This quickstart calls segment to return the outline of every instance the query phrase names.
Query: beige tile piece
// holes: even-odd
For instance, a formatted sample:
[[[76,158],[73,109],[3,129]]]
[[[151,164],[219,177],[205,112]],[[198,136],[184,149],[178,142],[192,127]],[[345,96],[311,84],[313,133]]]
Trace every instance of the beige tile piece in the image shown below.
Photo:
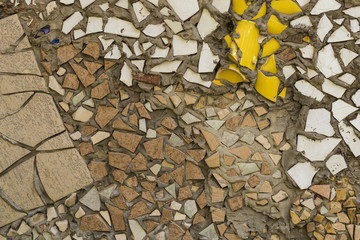
[[[15,44],[15,42],[19,40],[20,38],[24,33],[24,32],[19,20],[18,15],[14,14],[14,15],[4,18],[0,20],[0,34],[1,38],[0,45],[0,51],[6,50],[10,48],[10,45]],[[30,47],[30,45],[27,39],[27,37],[25,37],[23,41],[25,42],[19,46],[19,50]]]
[[[31,152],[27,150],[16,145],[11,144],[11,143],[1,138],[0,139],[0,160],[1,158],[0,165],[0,172],[4,171],[4,170],[10,166],[19,159],[26,155],[27,154]]]
[[[8,54],[0,54],[0,73],[28,74],[32,74],[40,76],[41,74],[40,70],[39,70],[35,56],[32,50],[27,51]]]
[[[33,147],[43,140],[65,130],[63,123],[57,109],[51,96],[47,94],[37,93],[20,111],[15,114],[0,120],[0,132],[9,138]]]
[[[48,88],[44,79],[44,78],[36,76],[30,75],[10,75],[2,74],[4,75],[0,75],[0,94],[8,94],[27,91],[37,91],[48,92]]]
[[[21,93],[9,95],[5,95],[1,96],[0,94],[0,117],[3,117],[9,114],[11,114],[19,110],[21,107],[29,98],[33,93],[34,92],[24,92],[26,93]]]
[[[12,222],[25,216],[27,215],[14,209],[2,199],[0,197],[0,210],[1,214],[0,219],[0,227],[4,226]]]
[[[68,148],[74,147],[73,143],[69,136],[67,132],[63,132],[63,133],[59,135],[48,140],[42,144],[36,149],[38,150],[54,150]]]
[[[34,156],[30,159],[29,159],[17,166],[13,169],[0,178],[0,188],[16,205],[25,210],[31,210],[44,205],[40,197],[35,188],[34,179]]]
[[[45,190],[49,196],[54,202],[82,188],[87,186],[93,182],[89,171],[84,161],[76,149],[69,149],[67,150],[60,151],[49,153],[39,153],[36,157],[36,165],[40,179]]]

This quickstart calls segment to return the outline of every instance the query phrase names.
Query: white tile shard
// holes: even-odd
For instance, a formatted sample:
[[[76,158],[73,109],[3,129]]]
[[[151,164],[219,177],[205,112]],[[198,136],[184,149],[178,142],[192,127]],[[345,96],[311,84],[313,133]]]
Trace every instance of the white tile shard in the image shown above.
[[[319,74],[319,73],[312,69],[308,68],[307,69],[307,75],[309,79],[311,79]]]
[[[115,4],[116,6],[126,9],[128,9],[129,4],[128,0],[118,0]]]
[[[322,85],[322,89],[324,92],[329,94],[337,98],[341,98],[345,92],[346,90],[347,89],[343,87],[333,83],[333,82],[325,78],[323,83]]]
[[[360,107],[360,90],[357,90],[353,96],[352,95],[351,99],[357,107]]]
[[[343,156],[339,154],[335,155],[334,155],[329,158],[326,163],[326,166],[333,175],[335,175],[341,171],[347,168],[347,165],[345,160]]]
[[[350,22],[350,28],[351,32],[356,33],[360,31],[360,27],[359,22],[357,19],[351,19]]]
[[[210,12],[206,9],[204,9],[201,16],[197,26],[198,31],[202,39],[203,39],[212,32],[219,26],[219,23],[211,16]]]
[[[350,124],[353,125],[359,132],[360,130],[360,114],[357,114],[356,118],[348,122],[352,123]]]
[[[333,20],[336,24],[341,25],[345,19],[343,18],[338,18],[340,19],[335,19]]]
[[[182,117],[181,115],[181,119],[187,124],[190,124],[198,122],[201,122],[201,120],[190,113],[189,112],[185,113]]]
[[[212,3],[212,4],[219,12],[223,13],[228,12],[230,6],[231,0],[213,0]]]
[[[340,58],[341,58],[343,62],[345,67],[348,66],[350,62],[359,56],[360,55],[352,51],[345,48],[342,48],[340,51]]]
[[[200,73],[204,73],[213,72],[216,66],[219,61],[219,56],[216,55],[215,56],[207,43],[204,43],[202,47],[202,49],[200,55],[198,67],[198,72]]]
[[[173,21],[169,19],[165,19],[164,21],[168,27],[172,30],[174,34],[176,34],[182,31],[183,29],[183,27],[181,23],[177,21]]]
[[[295,28],[296,28],[312,27],[313,26],[311,21],[309,17],[307,16],[304,16],[297,18],[291,21],[290,20],[290,25]]]
[[[88,17],[86,32],[86,34],[90,34],[100,32],[104,31],[103,30],[103,19],[99,17]]]
[[[122,82],[129,87],[132,86],[133,79],[132,74],[132,69],[130,68],[126,62],[124,62],[124,64],[121,70],[121,72],[120,81]]]
[[[343,11],[344,13],[355,18],[360,18],[360,6],[355,6],[357,7],[354,7],[347,9]]]
[[[158,36],[165,31],[165,28],[163,24],[151,24],[147,25],[143,31],[144,34],[151,37],[156,37]]]
[[[340,122],[341,121],[349,115],[357,110],[357,108],[347,103],[340,99],[335,102],[332,103],[332,110],[331,110],[335,119]]]
[[[159,4],[159,0],[146,0],[156,6],[160,5]]]
[[[63,22],[62,28],[62,32],[66,34],[70,33],[70,32],[83,18],[82,14],[81,13],[77,11],[78,12],[75,12]]]
[[[314,51],[314,47],[310,44],[306,46],[299,49],[301,52],[301,54],[303,58],[312,59],[313,57]]]
[[[139,23],[140,23],[147,18],[150,14],[150,13],[146,7],[139,1],[137,2],[132,4],[135,15]]]
[[[317,67],[322,73],[326,78],[336,75],[343,72],[341,67],[338,61],[335,57],[333,49],[331,44],[329,44],[324,47],[318,52]]]
[[[83,9],[90,5],[94,2],[96,1],[94,0],[79,0],[80,2],[80,4],[82,8]]]
[[[325,37],[333,27],[333,25],[331,21],[329,19],[326,14],[323,14],[323,15],[320,20],[317,27],[317,34],[320,40],[323,41]]]
[[[305,80],[300,80],[295,83],[295,87],[299,92],[305,96],[312,98],[318,101],[322,101],[325,95],[320,91],[308,82]]]
[[[356,79],[357,78],[353,75],[349,73],[344,73],[346,74],[341,75],[338,79],[349,85],[351,85]]]
[[[120,59],[121,55],[121,53],[119,48],[115,43],[112,48],[109,52],[105,54],[104,58],[107,59]]]
[[[65,90],[63,88],[58,82],[54,76],[50,76],[49,79],[49,88],[58,93],[59,95],[64,96],[65,94]]]
[[[122,50],[125,54],[127,58],[130,58],[133,54],[131,50],[127,44],[123,42],[122,43]]]
[[[76,29],[78,30],[74,30],[73,35],[74,33],[74,39],[76,40],[86,35],[86,33],[81,29]]]
[[[293,179],[300,189],[304,190],[310,187],[312,183],[312,180],[315,175],[318,171],[309,162],[306,162],[302,163],[298,163],[291,167],[287,172],[290,176]]]
[[[139,70],[141,72],[143,72],[144,67],[145,63],[145,60],[134,60],[130,62],[135,65]]]
[[[107,48],[114,42],[114,39],[110,39],[104,38],[104,35],[99,36],[98,38],[100,41],[103,47],[103,49],[104,51],[108,49]]]
[[[327,41],[330,43],[337,42],[341,42],[346,41],[353,40],[353,37],[352,37],[350,32],[343,26],[341,26],[332,33],[329,37]]]
[[[199,7],[198,0],[181,0],[183,1],[175,0],[167,0],[167,1],[171,7],[178,16],[182,21],[185,21],[191,17],[199,11]]]
[[[167,61],[157,65],[151,68],[151,72],[169,73],[175,72],[178,68],[182,62],[183,61],[177,60],[173,60],[175,61]]]
[[[327,110],[323,108],[318,108],[320,109],[310,109],[308,113],[305,127],[305,131],[308,132],[315,132],[329,137],[334,135],[335,133],[334,129],[330,123],[331,117],[331,113]]]
[[[126,37],[135,38],[139,38],[140,34],[140,31],[134,27],[133,23],[114,17],[110,17],[108,20],[107,24],[105,25],[104,32],[106,33],[110,33]]]
[[[284,74],[285,80],[286,80],[292,76],[295,72],[296,71],[294,67],[291,65],[287,65],[289,66],[284,66],[282,70],[283,72],[283,76]]]
[[[316,140],[310,139],[303,135],[298,135],[297,140],[297,151],[301,153],[301,154],[312,162],[315,161],[324,161],[326,158],[334,149],[341,141],[341,138],[325,138],[321,140]]]
[[[155,50],[154,54],[151,55],[151,58],[165,58],[168,54],[170,49],[169,47],[165,48],[156,47]]]
[[[311,11],[310,14],[314,15],[318,15],[325,12],[332,11],[339,9],[341,6],[341,4],[335,0],[318,0],[317,2]]]
[[[346,125],[342,120],[341,122],[339,122],[338,126],[340,133],[346,144],[347,144],[354,155],[356,157],[360,156],[360,140],[358,136],[355,133],[354,129],[350,126]]]
[[[60,0],[60,4],[61,3],[65,5],[70,5],[74,3],[76,1],[74,0]]]
[[[193,40],[187,40],[177,35],[174,35],[172,45],[173,43],[173,52],[174,56],[185,55],[197,54],[197,41]]]
[[[226,122],[222,120],[208,120],[204,122],[211,127],[216,130],[219,130],[221,126],[224,126],[222,125]]]
[[[211,84],[211,81],[206,81],[202,80],[201,75],[193,71],[189,68],[188,68],[183,76],[186,81],[194,83],[207,87],[208,88],[210,88]]]

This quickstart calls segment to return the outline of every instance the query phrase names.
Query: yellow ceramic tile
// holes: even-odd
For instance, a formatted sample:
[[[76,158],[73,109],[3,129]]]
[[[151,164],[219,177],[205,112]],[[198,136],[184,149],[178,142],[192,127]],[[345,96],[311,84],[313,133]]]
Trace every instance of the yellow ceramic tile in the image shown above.
[[[232,41],[231,36],[230,35],[226,35],[224,38],[225,42],[226,41],[228,49],[229,48],[230,48]]]
[[[218,70],[216,77],[216,79],[220,80],[223,79],[233,83],[239,83],[244,81],[248,81],[245,76],[241,73],[239,68],[235,64],[231,64],[228,69],[226,69],[222,67]]]
[[[300,12],[302,11],[300,7],[294,2],[290,0],[273,0],[271,3],[271,7],[275,10],[281,13],[290,15],[296,13]]]
[[[280,84],[280,81],[278,77],[274,76],[270,77],[266,76],[260,71],[258,71],[257,78],[257,80],[254,86],[258,93],[259,93],[266,98],[271,101],[276,102],[278,93],[278,89]]]
[[[237,49],[236,43],[233,42],[230,36],[231,35],[226,35],[224,38],[227,44],[227,47],[231,49],[230,50],[228,54],[228,58],[235,63],[238,63],[238,57],[237,53],[238,47]]]
[[[304,42],[310,43],[310,37],[309,36],[305,36],[303,39],[303,41],[306,41]]]
[[[216,79],[212,81],[213,83],[219,86],[223,86],[225,84],[221,83],[221,81],[217,79]]]
[[[262,66],[261,66],[260,70],[266,71],[274,74],[277,74],[277,70],[276,65],[275,56],[273,55],[272,54]]]
[[[276,35],[282,33],[287,27],[287,25],[282,24],[278,18],[274,15],[271,15],[271,16],[268,21],[267,26],[267,32],[270,34]]]
[[[249,3],[246,3],[246,0],[234,0],[232,1],[233,5],[233,8],[234,12],[240,15],[242,15],[248,7],[250,5],[250,1]]]
[[[239,21],[236,29],[236,33],[241,37],[234,39],[239,49],[241,50],[242,54],[240,61],[240,65],[248,68],[252,70],[254,70],[256,66],[258,55],[260,48],[260,44],[258,43],[259,33],[259,29],[256,27],[254,22],[249,21],[245,20],[240,20],[242,21]]]
[[[284,99],[286,95],[287,88],[285,87],[278,96]]]
[[[262,57],[265,57],[270,55],[274,53],[274,52],[280,48],[280,45],[278,41],[274,38],[271,39],[267,42],[264,44],[263,48]]]
[[[256,16],[255,16],[250,20],[255,20],[260,18],[264,16],[266,13],[266,3],[263,3],[263,4]]]

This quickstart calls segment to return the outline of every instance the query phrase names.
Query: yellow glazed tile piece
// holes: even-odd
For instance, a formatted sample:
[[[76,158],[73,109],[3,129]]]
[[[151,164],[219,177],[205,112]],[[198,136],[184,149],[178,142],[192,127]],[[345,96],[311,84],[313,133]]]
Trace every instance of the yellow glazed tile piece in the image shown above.
[[[228,54],[228,58],[235,63],[238,63],[238,57],[237,53],[238,47],[237,49],[236,43],[233,42],[230,36],[231,35],[226,35],[224,38],[227,44],[227,47],[231,49],[230,50]]]
[[[305,36],[303,39],[304,42],[310,43],[310,37],[309,36]]]
[[[241,51],[242,53],[240,64],[242,66],[248,67],[249,69],[254,70],[256,66],[258,55],[260,48],[260,44],[258,43],[259,33],[259,29],[256,27],[254,22],[249,21],[245,20],[240,20],[236,28],[236,32],[241,37],[234,39],[234,40]]]
[[[220,80],[223,79],[228,81],[232,83],[239,83],[244,81],[248,81],[245,76],[241,73],[239,68],[234,64],[231,64],[228,69],[220,68],[217,73],[216,78],[216,79]]]
[[[230,48],[232,41],[231,36],[230,35],[226,35],[224,38],[225,42],[226,41],[228,49],[229,48]]]
[[[282,33],[287,27],[287,25],[282,24],[278,18],[274,15],[271,15],[271,16],[268,21],[267,26],[267,32],[270,34],[276,35]]]
[[[264,16],[266,13],[266,3],[263,3],[263,4],[260,9],[256,16],[255,16],[250,20],[255,20],[260,18]]]
[[[260,70],[266,71],[274,74],[277,74],[276,64],[275,57],[274,55],[271,55],[261,67]]]
[[[278,96],[284,99],[286,95],[287,88],[285,87]]]
[[[216,79],[212,81],[213,83],[219,86],[223,86],[225,84],[221,83],[221,81],[217,79]]]
[[[280,13],[291,15],[292,14],[297,13],[302,11],[300,7],[294,2],[290,0],[274,0],[271,2],[271,6],[272,8]]]
[[[261,71],[258,71],[257,78],[257,80],[254,87],[255,87],[256,91],[266,98],[271,101],[276,102],[278,93],[278,89],[280,84],[280,82],[279,78],[275,76],[269,77],[265,76]]]
[[[280,48],[280,45],[278,41],[274,38],[271,39],[267,42],[264,44],[263,48],[262,57],[265,57],[270,55],[274,53],[274,52]]]
[[[234,0],[232,1],[233,3],[233,8],[234,12],[240,15],[242,15],[248,7],[250,4],[249,2],[247,5],[246,0]]]

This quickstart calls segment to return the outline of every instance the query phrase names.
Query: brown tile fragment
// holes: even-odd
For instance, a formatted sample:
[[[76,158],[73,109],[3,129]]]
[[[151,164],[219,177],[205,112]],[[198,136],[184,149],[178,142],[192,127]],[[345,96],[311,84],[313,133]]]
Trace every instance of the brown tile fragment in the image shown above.
[[[221,236],[223,235],[227,228],[227,227],[226,223],[222,223],[222,224],[217,225],[218,230]]]
[[[183,236],[185,232],[181,227],[174,223],[171,223],[169,227],[169,240],[177,240],[182,236]]]
[[[267,205],[269,201],[267,199],[264,199],[257,201],[256,204],[262,206],[263,206]]]
[[[163,208],[160,221],[160,224],[167,223],[171,221],[173,217],[172,211],[166,208]]]
[[[203,180],[205,179],[203,174],[201,170],[198,166],[193,163],[189,161],[187,161],[186,164],[186,179],[189,180]]]
[[[196,200],[196,202],[198,205],[200,209],[202,209],[206,206],[207,206],[206,194],[205,191],[203,191]]]
[[[94,62],[84,61],[84,64],[87,69],[88,70],[90,74],[93,74],[102,67],[102,64]]]
[[[164,139],[162,138],[156,138],[156,139],[148,141],[144,143],[143,144],[144,147],[147,155],[152,158],[155,159],[164,159],[163,150],[163,145]]]
[[[309,188],[309,189],[314,192],[328,199],[329,199],[330,195],[331,189],[330,185],[314,185]]]
[[[251,158],[251,160],[256,161],[263,161],[263,159],[260,153],[258,152],[256,152],[256,154],[255,152]]]
[[[111,166],[122,170],[125,171],[127,170],[129,165],[131,161],[131,156],[127,155],[128,154],[120,153],[110,152],[108,153],[109,159],[109,165]]]
[[[119,189],[122,195],[123,195],[127,202],[131,202],[139,196],[139,193],[131,188],[123,185],[119,187]]]
[[[276,133],[271,133],[270,135],[274,142],[275,146],[279,146],[282,141],[284,136],[284,132],[278,132]]]
[[[193,222],[194,225],[200,223],[201,223],[206,221],[204,217],[198,212],[199,213],[196,213],[194,217]]]
[[[88,155],[89,154],[94,152],[94,150],[91,143],[83,142],[79,144],[79,150],[81,155],[84,156]]]
[[[206,152],[207,151],[203,149],[199,149],[197,150],[187,150],[187,152],[190,156],[192,158],[197,162],[199,162],[204,159]]]
[[[231,210],[232,211],[236,211],[242,208],[243,203],[242,196],[235,196],[237,197],[229,198],[228,197],[228,202],[227,200],[229,206]]]
[[[106,163],[104,162],[100,162],[92,161],[88,166],[89,169],[95,179],[95,180],[99,180],[106,176],[107,176]]]
[[[114,178],[114,180],[120,182],[122,184],[123,184],[125,180],[128,176],[126,173],[120,170],[116,170],[112,172],[112,174]]]
[[[203,129],[201,129],[201,131],[211,151],[217,150],[216,149],[220,144],[220,143],[217,137],[213,134]]]
[[[152,220],[144,220],[143,222],[146,228],[146,232],[149,233],[156,228],[159,224],[159,223]]]
[[[188,229],[182,239],[183,240],[193,240],[193,239]]]
[[[119,196],[112,198],[111,197],[111,202],[115,204],[118,208],[122,210],[126,210],[128,209],[124,199],[122,195],[120,194]]]
[[[135,80],[151,84],[155,85],[160,86],[161,81],[161,77],[160,75],[156,75],[148,74],[139,73],[134,76],[134,80]]]
[[[52,75],[52,70],[51,63],[49,62],[41,62],[41,64],[46,71],[49,75]]]
[[[86,136],[86,137],[90,135],[96,131],[97,129],[96,127],[90,126],[84,126],[83,129],[84,136]]]
[[[228,151],[238,157],[244,160],[247,160],[251,155],[251,151],[249,147],[247,146],[240,146],[242,147],[232,148],[234,149],[229,149]]]
[[[219,222],[224,222],[225,218],[225,216],[226,212],[222,209],[217,208],[213,207],[210,208],[211,213],[212,221],[216,223]]]
[[[212,168],[216,168],[220,166],[220,154],[221,153],[217,152],[215,153],[206,159],[205,160],[205,161],[208,166],[208,167]]]
[[[112,223],[112,227],[113,225],[115,231],[122,231],[126,230],[126,228],[123,211],[107,203],[105,203],[106,206],[110,213]]]
[[[270,175],[271,173],[270,166],[267,162],[263,162],[261,165],[261,174],[266,175]]]
[[[60,63],[60,65],[70,60],[76,56],[76,55],[81,51],[77,49],[72,45],[66,45],[68,46],[59,47],[57,50],[57,58],[59,59]]]
[[[118,107],[119,99],[120,98],[109,98],[107,99],[109,103],[110,102],[112,106],[114,106],[116,109]]]
[[[225,194],[225,190],[223,190],[223,189],[212,186],[211,187],[211,202],[214,203],[223,202],[226,195]]]
[[[254,109],[257,115],[260,116],[261,116],[268,113],[268,111],[262,106],[256,106],[258,107],[254,107]]]
[[[248,127],[254,127],[256,126],[256,122],[254,118],[251,113],[252,112],[247,112],[249,113],[245,113],[247,114],[245,115],[241,124],[241,128]]]
[[[240,190],[245,186],[246,182],[244,181],[238,181],[236,182],[231,184],[232,187],[234,192],[238,192]]]
[[[227,176],[231,177],[235,177],[239,176],[235,169],[233,168],[231,168],[226,171]]]
[[[135,131],[135,129],[133,129],[133,128],[123,121],[121,117],[117,117],[119,118],[116,118],[116,120],[114,120],[112,127],[116,129],[131,131]]]
[[[74,126],[73,126],[70,124],[64,123],[65,128],[66,126],[67,131],[70,131],[68,132],[73,133],[75,130]]]
[[[155,201],[152,196],[150,192],[148,191],[142,191],[142,195],[141,196],[143,199],[148,201],[152,203],[153,204],[155,204]]]
[[[151,117],[148,112],[144,106],[141,102],[137,102],[136,104],[135,102],[135,106],[140,116],[140,117],[148,119],[151,119]]]
[[[232,131],[236,131],[236,129],[239,125],[241,118],[240,116],[236,116],[229,118],[225,123],[226,128]]]
[[[175,130],[175,129],[178,125],[176,121],[172,118],[171,117],[167,117],[161,122],[161,126],[162,125],[170,130]]]
[[[266,181],[264,181],[259,190],[259,193],[270,193],[272,192],[272,188],[270,182]]]
[[[106,232],[110,232],[110,230],[103,219],[101,218],[99,214],[93,214],[95,215],[90,215],[82,217],[80,223],[80,230],[87,231],[95,231]]]
[[[142,171],[146,171],[147,169],[147,159],[140,153],[139,152],[133,160],[132,158],[132,170],[133,172]]]
[[[100,46],[98,42],[90,42],[85,48],[82,52],[85,54],[90,56],[94,58],[94,59],[98,59],[100,55]]]
[[[145,182],[141,182],[141,186],[145,189],[149,191],[154,191],[156,187],[156,182],[152,182],[144,181]]]
[[[119,111],[118,109],[112,107],[104,106],[98,106],[98,108],[97,113],[95,117],[95,121],[97,122],[100,127],[100,128],[104,128],[116,115]]]
[[[71,73],[67,73],[65,76],[62,86],[63,88],[74,89],[74,90],[78,89],[79,85],[79,81],[76,75]]]
[[[129,122],[137,127],[138,127],[138,118],[136,114],[134,113],[135,114],[131,114],[129,117]]]
[[[161,135],[171,135],[171,132],[167,130],[163,127],[160,127],[156,129],[156,132]]]
[[[132,206],[130,213],[129,218],[130,219],[136,218],[150,213],[151,211],[148,207],[144,201],[140,201],[138,202]]]
[[[184,92],[184,89],[182,84],[180,83],[179,83],[176,88],[175,91],[178,92]]]
[[[188,144],[189,144],[193,142],[192,138],[191,138],[187,136],[182,133],[180,133],[180,135],[184,141]]]
[[[110,60],[106,60],[105,58],[104,62],[105,70],[106,71],[116,64],[116,62]]]
[[[234,157],[226,155],[224,155],[223,159],[224,157],[224,164],[228,166],[230,166],[234,163],[235,159]]]
[[[270,121],[267,119],[257,122],[258,127],[260,131],[261,131],[266,128],[270,126]]]
[[[276,57],[280,59],[285,62],[287,62],[295,58],[296,58],[296,54],[294,50],[292,49],[294,48],[289,47],[287,48],[278,54],[276,54]]]
[[[104,81],[93,88],[91,90],[91,97],[95,99],[102,99],[108,95],[110,93],[109,84],[107,80]]]
[[[136,149],[143,137],[135,134],[125,133],[117,131],[114,131],[113,136],[119,143],[121,146],[128,150],[132,152],[135,152]]]
[[[179,164],[181,164],[185,159],[187,155],[181,151],[171,146],[166,144],[165,147],[165,152],[166,156],[167,156],[176,163]]]
[[[89,86],[90,85],[95,82],[95,77],[92,75],[85,69],[79,65],[71,62],[70,63],[71,66],[75,72],[77,76],[84,86],[85,87]]]
[[[255,175],[254,175],[247,180],[249,181],[247,181],[250,187],[254,188],[260,184],[260,179]]]
[[[183,201],[181,200],[187,199],[192,197],[192,193],[189,186],[186,186],[179,189],[178,197],[178,201]]]
[[[184,177],[184,166],[182,166],[178,168],[171,172],[170,175],[179,186],[182,186],[183,185]]]
[[[167,101],[165,97],[161,95],[154,95],[154,96],[161,104],[166,105],[167,105]]]
[[[216,173],[212,173],[212,174],[222,189],[223,188],[224,188],[228,186],[228,182],[220,175]]]
[[[171,177],[169,173],[167,172],[163,173],[159,178],[158,176],[158,180],[166,184],[170,181]]]
[[[128,177],[130,178],[126,179],[125,184],[130,187],[133,188],[137,187],[138,183],[137,178],[136,176],[131,176],[133,177]]]

